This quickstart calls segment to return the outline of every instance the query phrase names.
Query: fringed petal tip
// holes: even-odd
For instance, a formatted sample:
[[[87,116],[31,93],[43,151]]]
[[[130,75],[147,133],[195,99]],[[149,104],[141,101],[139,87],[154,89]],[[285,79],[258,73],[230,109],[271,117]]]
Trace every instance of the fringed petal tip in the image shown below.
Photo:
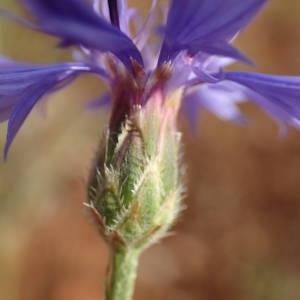
[[[189,110],[193,115],[196,108],[205,109],[209,110],[221,119],[238,122],[245,120],[235,104],[246,100],[250,100],[272,117],[278,123],[280,136],[286,135],[288,124],[300,130],[300,77],[282,76],[277,76],[247,72],[225,71],[222,74],[222,78],[219,82],[202,84],[193,91],[187,98],[187,104],[190,100],[192,106]]]
[[[244,92],[247,98],[251,100],[277,121],[280,126],[290,125],[299,129],[300,117],[300,77],[284,76],[278,76],[245,72],[232,72],[224,72],[224,79],[237,83]]]
[[[104,70],[82,63],[67,63],[52,65],[32,65],[14,62],[8,59],[2,58],[0,64],[0,121],[8,120],[7,137],[4,152],[4,158],[6,159],[8,151],[15,137],[26,118],[32,109],[44,95],[54,92],[73,81],[76,77],[82,73],[95,73],[101,76],[105,76]]]

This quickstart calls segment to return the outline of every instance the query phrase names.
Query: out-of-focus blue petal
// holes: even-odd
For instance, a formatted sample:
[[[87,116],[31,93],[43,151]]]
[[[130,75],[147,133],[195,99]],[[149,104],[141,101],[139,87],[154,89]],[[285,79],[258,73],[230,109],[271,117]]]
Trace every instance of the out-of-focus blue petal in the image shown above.
[[[197,117],[202,110],[207,110],[214,114],[221,119],[227,121],[232,121],[241,124],[245,124],[247,119],[243,116],[238,107],[237,104],[247,100],[244,92],[241,88],[237,88],[237,84],[229,82],[219,82],[221,83],[209,84],[210,83],[203,84],[189,90],[183,102],[184,107],[188,114],[188,116],[193,128],[195,127],[196,123]]]
[[[2,57],[0,63],[0,122],[9,119],[7,137],[4,154],[5,158],[13,140],[23,123],[35,104],[45,95],[55,91],[63,87],[72,81],[82,73],[94,73],[102,77],[108,78],[106,73],[101,69],[92,65],[81,63],[67,63],[52,65],[32,65],[21,63],[17,63]]]
[[[112,97],[111,93],[107,92],[105,93],[104,93],[98,97],[95,98],[88,102],[85,106],[87,109],[92,111],[97,110],[104,107],[108,106],[111,102]]]
[[[230,72],[224,72],[223,76],[225,80],[229,80],[237,83],[242,86],[243,89],[247,88],[245,91],[250,99],[267,112],[281,124],[290,124],[299,128],[300,114],[300,77],[286,76],[277,76],[244,72],[236,72],[232,71]]]
[[[144,49],[149,39],[153,29],[157,16],[157,14],[155,10],[157,4],[157,0],[152,0],[151,7],[150,7],[147,15],[144,22],[138,27],[138,31],[135,37],[134,36],[134,41],[138,47],[140,49]]]
[[[38,29],[49,34],[62,38],[61,46],[69,46],[73,44],[77,44],[82,45],[88,48],[97,49],[104,52],[110,52],[117,56],[130,70],[131,66],[131,58],[136,60],[139,64],[143,65],[142,58],[138,50],[129,37],[96,13],[90,4],[89,6],[86,1],[82,0],[23,0],[24,4],[35,17],[38,25]]]
[[[227,56],[229,48],[222,54],[222,47],[216,46],[222,44],[228,43],[239,31],[243,29],[258,12],[267,0],[200,0],[172,0],[168,15],[167,22],[165,29],[165,37],[159,59],[159,63],[173,59],[181,50],[185,49],[193,52],[193,53],[202,51],[205,52],[210,48],[210,54],[214,54]],[[230,57],[233,54],[231,49]]]
[[[128,5],[128,1],[126,0],[122,0],[124,1],[119,1],[118,6],[119,14],[120,18],[119,23],[120,21],[120,29],[130,37],[132,37],[131,30],[130,26],[131,28],[132,23],[131,22],[136,25],[141,22],[141,19],[137,8],[129,8]],[[108,1],[104,1],[102,2],[108,3]]]

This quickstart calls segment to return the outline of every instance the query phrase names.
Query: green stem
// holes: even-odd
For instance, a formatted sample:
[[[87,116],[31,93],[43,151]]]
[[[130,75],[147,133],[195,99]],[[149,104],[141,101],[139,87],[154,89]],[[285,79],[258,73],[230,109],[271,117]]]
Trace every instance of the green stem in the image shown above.
[[[137,272],[138,260],[140,252],[135,249],[125,248],[113,248],[112,258],[111,275],[109,283],[106,290],[106,300],[131,300],[133,295],[136,277]]]

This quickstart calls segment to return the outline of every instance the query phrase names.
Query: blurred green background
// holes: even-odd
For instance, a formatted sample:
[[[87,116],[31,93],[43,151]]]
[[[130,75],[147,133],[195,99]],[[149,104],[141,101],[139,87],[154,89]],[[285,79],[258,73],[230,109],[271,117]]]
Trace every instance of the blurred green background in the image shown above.
[[[185,120],[180,120],[184,136],[188,194],[186,200],[187,207],[174,230],[175,234],[147,251],[142,258],[135,299],[214,300],[300,300],[300,133],[291,128],[287,137],[279,138],[277,125],[249,102],[241,107],[253,122],[252,126],[242,127],[226,123],[207,113],[199,121],[199,133],[195,136],[191,136]],[[82,204],[85,200],[85,182],[90,163],[101,139],[105,125],[107,112],[89,112],[84,109],[87,100],[97,95],[103,88],[99,82],[89,75],[78,80],[68,88],[51,96],[46,105],[37,107],[30,115],[11,148],[7,162],[0,164],[0,300],[101,300],[103,280],[106,269],[108,254],[106,246],[98,236]],[[271,0],[266,8],[237,40],[237,44],[256,62],[259,71],[270,73],[300,75],[300,0]],[[8,21],[0,19],[0,53],[15,59],[36,62],[59,62],[71,59],[69,51],[55,48],[56,39],[28,30]],[[16,5],[17,0],[0,0],[0,6],[23,15],[23,11]],[[5,136],[6,124],[0,127],[0,141],[2,150]],[[149,2],[128,1],[133,4],[149,6]]]

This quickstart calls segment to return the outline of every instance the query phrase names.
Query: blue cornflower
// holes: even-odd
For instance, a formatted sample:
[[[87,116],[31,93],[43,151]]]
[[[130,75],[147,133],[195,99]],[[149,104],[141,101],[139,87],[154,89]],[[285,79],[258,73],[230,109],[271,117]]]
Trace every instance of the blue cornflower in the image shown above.
[[[35,104],[45,96],[58,90],[83,73],[93,73],[108,84],[109,92],[100,100],[91,106],[101,106],[102,102],[109,100],[113,105],[110,129],[116,129],[134,105],[143,106],[158,89],[162,95],[166,95],[180,88],[184,90],[182,104],[187,109],[189,118],[193,121],[199,109],[206,108],[223,119],[243,122],[244,118],[235,103],[250,99],[283,125],[289,124],[299,128],[300,121],[300,77],[276,76],[246,72],[224,71],[225,66],[236,61],[250,63],[249,59],[229,42],[244,28],[261,9],[268,0],[171,0],[168,10],[164,15],[161,26],[157,26],[156,0],[153,1],[146,19],[142,22],[137,10],[127,6],[127,1],[106,1],[94,0],[89,3],[84,0],[23,0],[24,5],[34,18],[33,24],[2,11],[2,15],[18,21],[24,25],[38,31],[53,35],[61,39],[59,47],[78,46],[74,53],[75,62],[50,65],[42,65],[18,63],[2,57],[0,61],[0,121],[8,120],[7,138],[4,152],[6,156],[12,141]],[[149,39],[154,31],[157,39]]]

